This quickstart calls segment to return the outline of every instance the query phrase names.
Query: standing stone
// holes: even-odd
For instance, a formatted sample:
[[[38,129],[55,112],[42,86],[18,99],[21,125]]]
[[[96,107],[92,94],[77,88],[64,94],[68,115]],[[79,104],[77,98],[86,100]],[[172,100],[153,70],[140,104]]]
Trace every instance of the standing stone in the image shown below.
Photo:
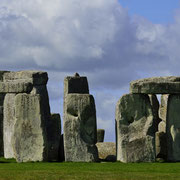
[[[43,161],[47,160],[48,149],[47,140],[47,136],[46,131],[47,121],[48,121],[46,116],[44,116],[44,111],[43,106],[40,95],[26,94],[18,94],[15,98],[15,115],[16,121],[15,119],[14,133],[12,141],[15,157],[17,161],[18,162],[39,161]]]
[[[3,132],[4,150],[4,157],[7,158],[14,158],[14,151],[12,145],[12,139],[14,134],[15,118],[15,98],[16,94],[12,94],[8,93],[10,94],[6,94],[4,101],[4,117],[3,128]]]
[[[167,112],[167,119],[166,130],[167,136],[168,154],[168,160],[171,161],[180,161],[180,95],[169,95],[168,101]]]
[[[105,130],[103,129],[97,129],[97,142],[104,142],[104,138]]]
[[[60,114],[51,114],[51,119],[52,120],[48,121],[47,132],[49,134],[48,137],[48,147],[49,145],[48,160],[51,161],[58,161],[59,159],[59,150],[60,146],[61,130],[61,123]]]
[[[150,96],[149,94],[150,102],[152,107],[154,119],[155,131],[158,131],[158,124],[160,123],[161,119],[159,117],[159,102],[156,95],[155,94],[151,94]]]
[[[167,140],[166,133],[162,132],[156,132],[156,137],[155,135],[156,139],[155,137],[156,145],[156,158],[158,158],[166,160],[167,158]]]
[[[64,118],[64,145],[65,157],[65,161],[84,162],[93,162],[98,160],[98,154],[96,145],[97,139],[96,115],[95,105],[93,96],[88,94],[68,94],[66,97],[65,113]]]
[[[117,130],[116,128],[117,138],[117,160],[124,162],[151,162],[155,161],[155,140],[154,119],[153,112],[148,95],[140,94],[128,94],[123,96],[118,102],[116,106],[116,124]]]
[[[166,128],[167,110],[169,96],[168,94],[164,94],[162,95],[161,96],[161,102],[159,110],[159,117],[160,117],[162,121],[159,123],[158,130],[160,132],[166,132]]]
[[[4,156],[4,149],[3,134],[3,121],[4,117],[3,112],[4,106],[3,108],[5,94],[0,94],[0,156]]]

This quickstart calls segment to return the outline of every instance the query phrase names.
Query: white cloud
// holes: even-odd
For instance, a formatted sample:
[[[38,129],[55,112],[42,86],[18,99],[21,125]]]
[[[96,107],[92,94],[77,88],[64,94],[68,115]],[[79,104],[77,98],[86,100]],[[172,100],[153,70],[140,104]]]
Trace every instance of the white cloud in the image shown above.
[[[1,0],[0,9],[0,61],[2,69],[12,69],[16,70],[23,69],[38,69],[47,70],[50,76],[49,87],[50,96],[52,101],[52,109],[58,110],[59,103],[62,109],[62,102],[58,103],[62,98],[63,90],[62,85],[64,76],[72,75],[76,72],[88,76],[91,91],[95,93],[99,123],[98,126],[109,127],[112,129],[114,118],[115,103],[123,92],[127,92],[127,86],[131,80],[149,76],[168,75],[179,75],[180,57],[179,45],[180,39],[180,12],[176,13],[174,23],[166,25],[154,24],[150,22],[142,17],[130,17],[126,9],[122,8],[117,0],[88,0],[84,1],[76,0],[27,0]],[[113,133],[109,130],[108,135]]]

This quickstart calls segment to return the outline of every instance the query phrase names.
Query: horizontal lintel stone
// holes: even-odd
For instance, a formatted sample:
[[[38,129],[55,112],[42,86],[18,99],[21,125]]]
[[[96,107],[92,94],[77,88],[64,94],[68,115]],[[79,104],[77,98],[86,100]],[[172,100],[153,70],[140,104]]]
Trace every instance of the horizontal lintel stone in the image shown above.
[[[180,94],[180,77],[170,76],[168,77],[159,77],[147,78],[134,81],[133,80],[130,84],[130,93],[135,93],[152,94]]]

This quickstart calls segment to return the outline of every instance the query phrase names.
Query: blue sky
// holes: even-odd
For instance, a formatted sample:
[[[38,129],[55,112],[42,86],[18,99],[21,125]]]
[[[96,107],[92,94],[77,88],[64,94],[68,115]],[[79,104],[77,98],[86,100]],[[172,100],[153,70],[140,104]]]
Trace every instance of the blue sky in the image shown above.
[[[105,141],[115,141],[115,135],[114,123],[115,117],[115,107],[117,102],[122,95],[129,92],[129,83],[133,80],[141,78],[156,76],[167,76],[171,75],[180,76],[179,70],[180,68],[180,50],[179,46],[180,40],[180,1],[174,0],[84,0],[51,0],[1,0],[0,7],[0,62],[2,70],[18,70],[31,69],[47,71],[49,75],[48,90],[50,98],[51,112],[59,112],[63,121],[63,80],[65,76],[69,76],[77,72],[81,75],[88,77],[90,92],[94,97],[96,102],[97,122],[98,128],[104,128],[106,132]]]
[[[179,0],[119,0],[120,4],[125,8],[127,8],[130,15],[137,15],[142,16],[145,18],[146,18],[154,23],[169,23],[173,21],[174,14],[176,9],[180,8],[180,4]]]

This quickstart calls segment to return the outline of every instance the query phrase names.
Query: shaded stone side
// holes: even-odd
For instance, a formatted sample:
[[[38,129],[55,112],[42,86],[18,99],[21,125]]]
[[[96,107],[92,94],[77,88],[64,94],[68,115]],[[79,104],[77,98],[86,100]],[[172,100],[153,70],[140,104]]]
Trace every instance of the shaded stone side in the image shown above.
[[[104,142],[104,140],[105,130],[103,129],[97,129],[97,142]]]
[[[160,158],[166,160],[167,160],[167,140],[166,133],[162,132],[156,132],[156,137],[155,135],[156,139],[155,137],[156,145],[156,158]]]
[[[61,133],[61,121],[60,114],[51,114],[51,120],[48,121],[47,131],[48,137],[48,148],[49,146],[48,159],[50,161],[58,161],[59,159],[59,153]]]
[[[124,162],[151,162],[155,161],[155,140],[154,119],[153,112],[148,95],[140,94],[126,94],[117,102],[116,109],[116,117],[117,149],[117,160]]]
[[[95,105],[93,96],[88,94],[68,94],[66,98],[66,102],[64,120],[64,143],[65,161],[84,162],[90,162],[97,161],[98,159],[98,155],[97,148],[95,145],[97,141],[96,113],[95,106]]]
[[[158,126],[161,120],[159,117],[159,102],[156,95],[155,94],[151,94],[150,96],[149,94],[150,102],[152,107],[154,119],[154,125],[155,131],[158,131]]]
[[[3,132],[4,150],[4,157],[7,158],[14,158],[14,151],[12,145],[12,139],[14,134],[15,118],[15,98],[16,94],[14,94],[8,93],[10,94],[6,94],[4,101],[4,117],[3,128]]]
[[[98,149],[98,155],[100,160],[109,161],[116,161],[116,146],[114,142],[98,142],[96,145]]]
[[[180,95],[169,95],[167,109],[167,116],[166,127],[167,139],[168,151],[168,155],[167,159],[170,161],[180,161]]]
[[[168,77],[161,77],[147,78],[134,81],[133,80],[130,84],[130,92],[133,93],[153,94],[175,94],[175,93],[179,94],[180,92],[180,77],[170,76]]]
[[[15,119],[14,133],[12,141],[15,157],[17,161],[18,162],[39,161],[43,161],[47,160],[48,152],[47,136],[46,131],[47,120],[45,115],[44,117],[44,111],[43,106],[40,95],[26,94],[18,94],[15,98],[15,115],[16,121]]]

